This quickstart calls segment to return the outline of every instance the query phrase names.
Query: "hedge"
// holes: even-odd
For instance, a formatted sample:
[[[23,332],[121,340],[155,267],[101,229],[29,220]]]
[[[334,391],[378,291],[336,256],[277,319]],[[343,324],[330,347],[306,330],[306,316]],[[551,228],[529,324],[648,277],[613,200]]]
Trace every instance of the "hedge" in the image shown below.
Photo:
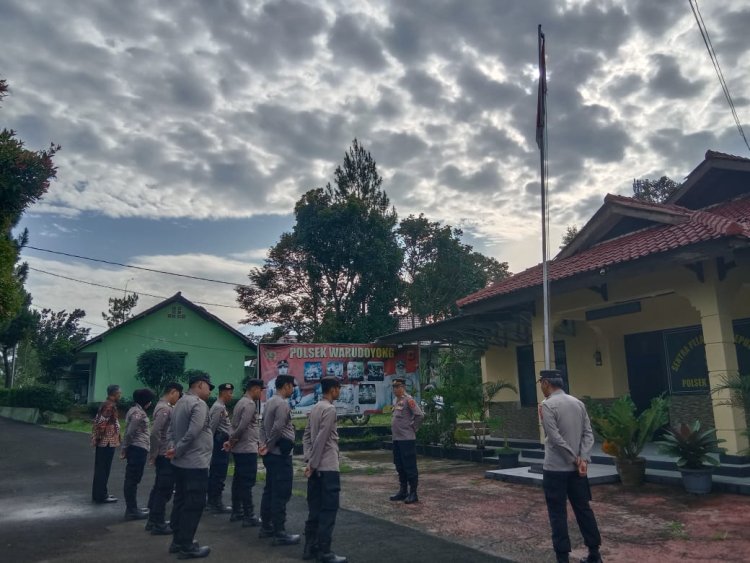
[[[4,389],[0,389],[0,406],[36,408],[42,411],[52,411],[58,413],[66,413],[74,403],[71,393],[57,391],[54,387],[46,385],[35,385],[21,388]]]

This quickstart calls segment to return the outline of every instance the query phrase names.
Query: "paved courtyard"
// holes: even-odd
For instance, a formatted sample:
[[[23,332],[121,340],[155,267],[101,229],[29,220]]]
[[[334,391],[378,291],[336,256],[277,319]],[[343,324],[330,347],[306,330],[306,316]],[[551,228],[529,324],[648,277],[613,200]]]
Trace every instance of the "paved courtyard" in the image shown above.
[[[389,451],[345,452],[342,461],[342,506],[334,538],[334,547],[356,562],[381,562],[478,563],[504,561],[544,563],[552,561],[547,518],[541,489],[484,479],[485,465],[421,458],[420,504],[410,506],[388,502],[395,480]],[[46,561],[55,562],[174,560],[165,552],[170,538],[154,537],[143,532],[142,523],[122,521],[122,504],[95,506],[89,502],[93,457],[86,434],[37,427],[0,419],[0,546],[0,560],[18,562]],[[676,488],[649,484],[637,492],[624,491],[618,484],[593,487],[594,505],[604,537],[603,554],[607,562],[750,561],[750,497],[719,494],[696,498]],[[272,548],[257,537],[257,532],[229,524],[225,517],[206,515],[200,525],[198,539],[214,548],[210,560],[229,559],[288,562],[300,560],[300,547]],[[289,530],[301,532],[306,512],[303,489],[304,479],[300,475],[290,506]],[[125,464],[115,460],[109,490],[120,497]],[[586,553],[574,524],[571,528],[576,557]],[[139,496],[144,502],[154,474],[148,469]]]

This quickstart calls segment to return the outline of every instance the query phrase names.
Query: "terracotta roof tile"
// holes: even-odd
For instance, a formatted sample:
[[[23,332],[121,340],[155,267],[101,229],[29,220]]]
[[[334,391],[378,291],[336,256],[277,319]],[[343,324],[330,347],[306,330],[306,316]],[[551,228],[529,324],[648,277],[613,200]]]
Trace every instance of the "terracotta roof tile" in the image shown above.
[[[684,246],[731,236],[750,238],[750,194],[741,198],[702,210],[688,212],[688,220],[675,225],[661,225],[645,229],[603,242],[577,254],[549,262],[549,280],[554,281],[662,252],[673,250]],[[460,308],[498,295],[509,294],[522,289],[541,285],[542,267],[537,265],[461,299],[457,303]],[[680,206],[664,206],[673,208]],[[646,204],[657,206],[661,204]]]

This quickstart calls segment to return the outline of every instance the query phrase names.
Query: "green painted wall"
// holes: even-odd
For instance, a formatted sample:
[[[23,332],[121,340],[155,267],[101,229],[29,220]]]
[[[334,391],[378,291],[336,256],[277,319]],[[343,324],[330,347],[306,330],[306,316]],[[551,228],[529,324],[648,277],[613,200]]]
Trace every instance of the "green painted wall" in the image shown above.
[[[87,353],[96,353],[96,364],[89,390],[89,402],[98,402],[106,399],[106,387],[111,384],[121,385],[123,397],[132,397],[132,392],[143,385],[136,377],[137,358],[146,350],[157,348],[185,353],[185,369],[200,369],[209,373],[215,384],[230,382],[239,388],[245,375],[244,361],[256,357],[255,351],[244,343],[235,335],[217,323],[210,321],[184,305],[170,303],[144,317],[131,322],[105,335],[101,341],[93,343],[80,351]],[[172,310],[177,306],[181,308],[179,312]]]

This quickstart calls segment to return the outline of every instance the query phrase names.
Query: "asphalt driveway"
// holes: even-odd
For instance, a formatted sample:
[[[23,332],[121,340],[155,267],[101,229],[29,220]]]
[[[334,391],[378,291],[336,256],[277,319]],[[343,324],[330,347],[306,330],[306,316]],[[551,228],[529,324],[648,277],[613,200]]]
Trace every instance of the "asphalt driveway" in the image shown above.
[[[0,419],[0,561],[22,562],[170,561],[176,558],[167,554],[170,538],[152,536],[143,531],[143,522],[123,522],[124,504],[94,505],[89,501],[94,456],[86,434],[51,429]],[[356,563],[376,562],[485,563],[505,560],[418,530],[351,510],[340,510],[334,537],[334,549]],[[301,546],[271,547],[267,540],[259,540],[255,529],[244,529],[228,522],[228,517],[205,514],[196,538],[213,549],[209,560],[229,559],[249,561],[288,562],[301,560]],[[288,526],[289,532],[301,532],[306,514],[305,499],[297,492],[290,502]],[[124,463],[115,458],[109,484],[110,493],[122,498]],[[153,471],[148,467],[139,490],[140,505],[144,506],[153,480]],[[257,506],[260,499],[260,486],[253,489]]]

